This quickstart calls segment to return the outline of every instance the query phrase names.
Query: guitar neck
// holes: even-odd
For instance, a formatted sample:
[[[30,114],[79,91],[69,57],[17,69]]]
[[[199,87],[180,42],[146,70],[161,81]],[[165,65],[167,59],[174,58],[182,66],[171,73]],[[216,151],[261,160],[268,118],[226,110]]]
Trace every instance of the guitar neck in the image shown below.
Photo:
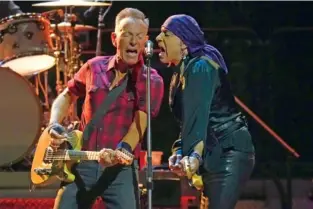
[[[64,154],[64,160],[98,160],[100,156],[100,152],[94,151],[82,151],[70,150],[66,150]]]

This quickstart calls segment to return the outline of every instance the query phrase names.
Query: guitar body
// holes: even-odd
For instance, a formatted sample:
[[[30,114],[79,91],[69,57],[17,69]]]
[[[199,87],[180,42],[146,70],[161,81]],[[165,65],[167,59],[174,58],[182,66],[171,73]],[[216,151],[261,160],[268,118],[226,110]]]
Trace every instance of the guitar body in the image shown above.
[[[202,190],[203,188],[203,183],[202,176],[196,174],[195,173],[189,181],[189,184],[194,187],[194,188],[198,190]]]
[[[49,147],[51,138],[49,134],[47,129],[45,129],[39,139],[34,156],[33,160],[30,174],[31,178],[31,182],[36,186],[46,186],[54,182],[58,179],[62,181],[69,182],[74,182],[75,178],[74,174],[71,173],[71,169],[74,164],[80,162],[77,160],[69,160],[65,161],[64,159],[58,160],[49,160],[49,153],[54,151]],[[82,147],[82,138],[83,132],[75,130],[71,132],[70,131],[68,141],[64,143],[60,146],[58,150],[75,150],[80,151]]]

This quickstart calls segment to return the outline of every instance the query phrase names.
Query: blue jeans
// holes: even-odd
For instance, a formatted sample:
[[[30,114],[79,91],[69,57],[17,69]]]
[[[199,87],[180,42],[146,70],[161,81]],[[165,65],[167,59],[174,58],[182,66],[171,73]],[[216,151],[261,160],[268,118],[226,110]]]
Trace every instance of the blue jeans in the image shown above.
[[[121,166],[119,165],[107,168],[102,168],[97,162],[90,161],[86,162],[82,162],[72,169],[72,171],[76,177],[75,182],[67,185],[63,184],[57,195],[54,207],[54,209],[89,209],[97,198],[97,197],[101,197],[106,205],[106,209],[139,209],[139,200],[138,177],[138,165],[136,161],[132,166]]]

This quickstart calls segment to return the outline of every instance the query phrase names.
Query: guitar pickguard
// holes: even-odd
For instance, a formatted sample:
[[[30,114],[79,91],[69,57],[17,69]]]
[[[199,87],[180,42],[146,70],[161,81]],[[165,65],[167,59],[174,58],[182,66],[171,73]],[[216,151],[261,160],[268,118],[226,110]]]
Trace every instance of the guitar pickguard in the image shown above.
[[[75,180],[75,175],[71,173],[71,169],[73,165],[80,161],[68,160],[58,160],[53,153],[58,152],[54,150],[50,153],[51,149],[49,145],[50,143],[50,137],[47,131],[48,130],[44,130],[39,140],[36,150],[34,158],[32,163],[31,174],[31,180],[34,185],[46,185],[52,183],[56,178],[66,182],[71,182]],[[66,150],[71,150],[80,151],[82,147],[82,132],[76,130],[69,133],[69,137],[67,142],[62,144],[58,149],[59,151]]]

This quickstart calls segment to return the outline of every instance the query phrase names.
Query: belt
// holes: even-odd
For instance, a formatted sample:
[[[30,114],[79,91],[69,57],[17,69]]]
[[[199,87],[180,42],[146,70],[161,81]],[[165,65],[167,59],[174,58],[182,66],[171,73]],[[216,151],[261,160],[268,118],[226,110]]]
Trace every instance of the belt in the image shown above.
[[[233,132],[245,126],[247,127],[247,122],[245,116],[241,115],[231,120],[226,122],[219,126],[214,128],[211,128],[209,133],[210,137],[211,135],[212,143],[209,144],[209,149],[214,147],[218,142],[219,140],[225,136],[225,134],[228,134]]]

